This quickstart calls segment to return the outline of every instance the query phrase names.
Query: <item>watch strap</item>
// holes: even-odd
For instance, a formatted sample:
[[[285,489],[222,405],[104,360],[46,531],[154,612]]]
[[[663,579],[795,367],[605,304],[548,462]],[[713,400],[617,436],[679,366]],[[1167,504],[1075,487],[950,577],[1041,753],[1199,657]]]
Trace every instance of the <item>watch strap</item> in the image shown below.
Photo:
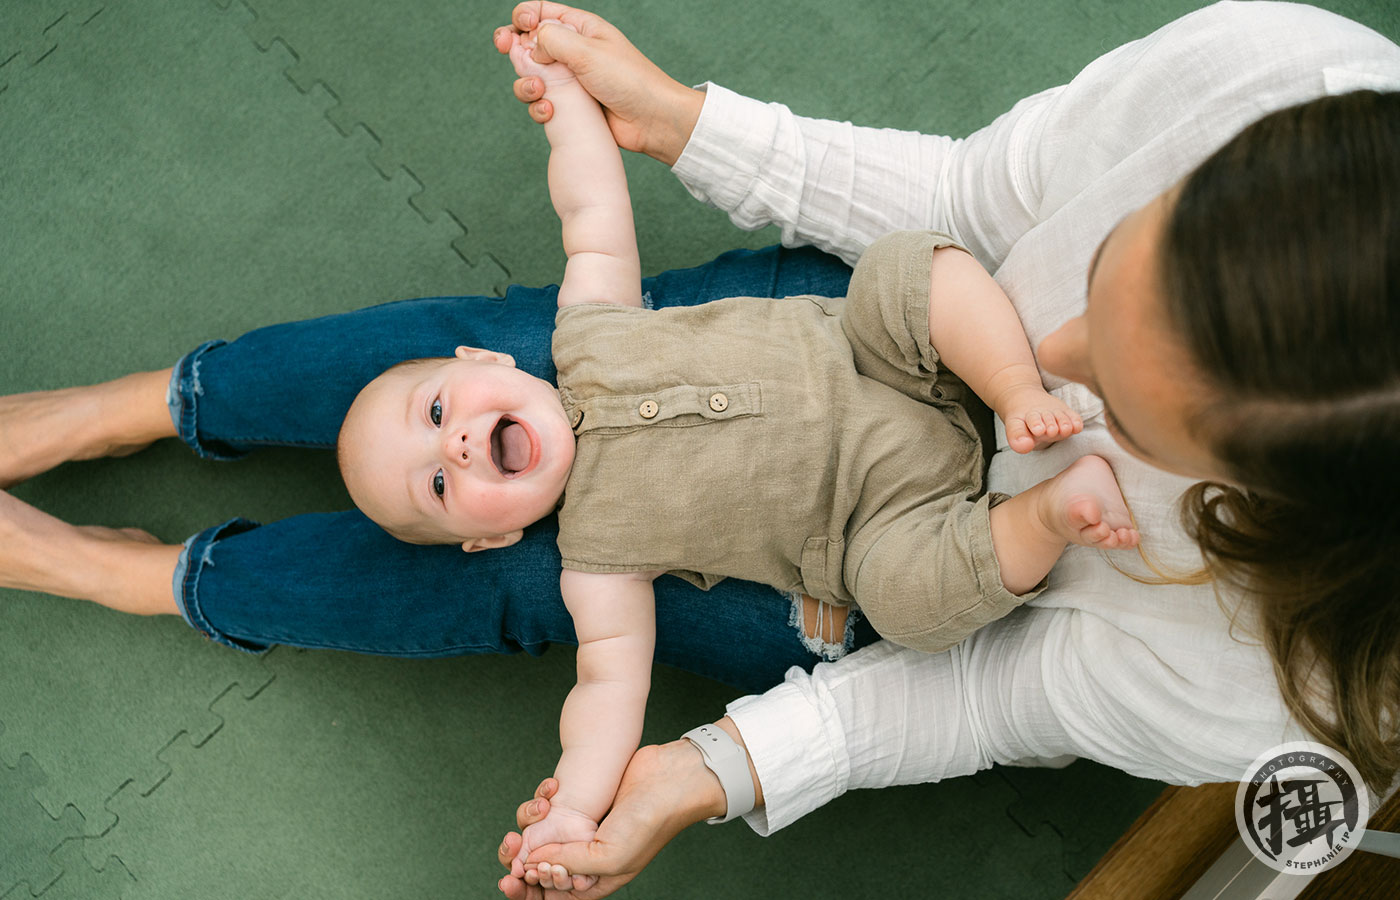
[[[756,799],[746,751],[724,730],[713,724],[706,724],[688,731],[682,736],[697,747],[706,766],[717,776],[725,793],[727,808],[724,817],[713,817],[706,820],[708,824],[718,824],[732,820],[753,810]]]

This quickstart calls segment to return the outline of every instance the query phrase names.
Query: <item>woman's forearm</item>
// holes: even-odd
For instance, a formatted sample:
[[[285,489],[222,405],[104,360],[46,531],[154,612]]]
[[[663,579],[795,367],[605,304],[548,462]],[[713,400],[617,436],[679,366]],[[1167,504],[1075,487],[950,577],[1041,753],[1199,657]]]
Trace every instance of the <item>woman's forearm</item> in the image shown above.
[[[641,148],[643,152],[669,167],[674,166],[689,142],[700,116],[705,100],[705,92],[671,81],[663,94],[658,96],[654,113],[645,132]]]
[[[992,271],[999,265],[1013,242],[1035,224],[1037,198],[1026,194],[1027,149],[1022,134],[1049,101],[1049,96],[1030,99],[988,126],[963,139],[795,116],[785,105],[755,101],[711,83],[693,135],[673,170],[694,196],[728,212],[736,226],[752,230],[771,223],[780,226],[785,246],[811,244],[854,263],[869,244],[889,231],[934,229],[952,234]]]

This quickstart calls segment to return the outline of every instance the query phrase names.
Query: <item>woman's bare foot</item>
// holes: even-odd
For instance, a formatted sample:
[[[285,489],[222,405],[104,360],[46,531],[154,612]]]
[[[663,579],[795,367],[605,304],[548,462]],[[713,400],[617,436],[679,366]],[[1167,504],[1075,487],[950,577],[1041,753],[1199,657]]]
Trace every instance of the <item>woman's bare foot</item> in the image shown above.
[[[1042,521],[1053,532],[1071,543],[1108,550],[1132,548],[1138,544],[1140,537],[1109,463],[1101,456],[1089,455],[1080,458],[1058,475],[1046,482],[1039,506]]]
[[[171,371],[138,373],[100,384],[65,389],[0,396],[0,490],[68,461],[127,455],[141,450],[158,438],[176,436],[165,399]]]
[[[155,537],[138,529],[115,529],[96,526],[71,526],[0,490],[0,587],[88,600],[125,612],[144,615],[178,614],[171,583],[181,546],[163,544]]]

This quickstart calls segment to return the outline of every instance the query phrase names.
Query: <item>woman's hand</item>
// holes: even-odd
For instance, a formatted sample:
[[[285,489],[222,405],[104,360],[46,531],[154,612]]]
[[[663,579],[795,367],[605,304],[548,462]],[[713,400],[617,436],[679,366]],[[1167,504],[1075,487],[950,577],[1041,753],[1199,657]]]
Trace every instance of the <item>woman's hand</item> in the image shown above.
[[[703,105],[703,93],[678,83],[635,48],[619,30],[595,14],[546,0],[528,0],[515,6],[511,25],[497,29],[493,39],[498,52],[509,53],[516,34],[535,33],[534,61],[545,65],[556,60],[565,63],[594,98],[604,107],[610,130],[619,147],[651,156],[668,165],[673,165],[687,143]],[[532,118],[542,124],[553,116],[552,104],[543,98],[544,85],[538,76],[527,75],[514,82],[515,97],[528,104]],[[564,25],[550,23],[555,18]]]
[[[546,845],[531,852],[532,861],[549,860],[553,865],[547,873],[543,865],[537,870],[539,883],[530,884],[522,877],[507,875],[498,882],[501,891],[512,900],[593,900],[607,896],[633,879],[669,841],[685,827],[709,817],[724,814],[727,799],[717,777],[705,767],[699,751],[686,739],[662,745],[642,746],[632,758],[624,774],[614,804],[592,842]],[[533,798],[517,810],[517,826],[522,829],[547,816],[550,798],[558,788],[555,779],[544,780]],[[520,834],[509,833],[498,851],[498,860],[508,869],[520,848]],[[570,893],[554,884],[570,886],[569,875],[600,875],[598,883],[587,890]]]

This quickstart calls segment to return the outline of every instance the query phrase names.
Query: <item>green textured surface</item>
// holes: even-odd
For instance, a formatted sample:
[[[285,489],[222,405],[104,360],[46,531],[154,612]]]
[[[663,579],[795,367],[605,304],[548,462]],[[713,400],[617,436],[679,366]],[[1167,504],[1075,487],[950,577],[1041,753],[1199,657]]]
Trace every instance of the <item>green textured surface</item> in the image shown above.
[[[267,324],[411,296],[499,292],[510,281],[555,281],[563,266],[544,179],[545,141],[509,94],[510,68],[488,45],[510,5],[466,0],[331,4],[300,0],[0,0],[0,329],[0,393],[86,382],[168,364],[197,342]],[[134,619],[72,602],[0,590],[0,897],[294,898],[490,896],[497,873],[492,853],[516,806],[554,762],[558,706],[571,681],[572,655],[405,662],[281,649],[259,660],[209,645],[179,621]],[[1094,0],[933,7],[909,0],[855,6],[831,0],[787,8],[720,0],[690,6],[644,0],[598,7],[677,77],[785,101],[801,113],[962,135],[1025,95],[1067,79],[1096,55],[1202,4],[1177,0],[1145,7]],[[767,841],[740,826],[691,830],[621,896],[844,897],[1062,897],[1161,787],[1081,761],[1063,772],[1004,770],[939,784],[846,796]],[[347,504],[329,458],[274,450],[232,466],[204,463],[168,444],[127,459],[65,466],[16,488],[16,495],[72,522],[143,526],[171,542],[235,514],[266,520]],[[691,200],[660,165],[628,159],[646,271],[699,263],[728,248],[773,243],[773,231],[745,235]],[[662,669],[654,687],[647,735],[663,740],[716,715],[731,692],[708,681]],[[1400,11],[1387,0],[1324,3],[1396,38]]]

